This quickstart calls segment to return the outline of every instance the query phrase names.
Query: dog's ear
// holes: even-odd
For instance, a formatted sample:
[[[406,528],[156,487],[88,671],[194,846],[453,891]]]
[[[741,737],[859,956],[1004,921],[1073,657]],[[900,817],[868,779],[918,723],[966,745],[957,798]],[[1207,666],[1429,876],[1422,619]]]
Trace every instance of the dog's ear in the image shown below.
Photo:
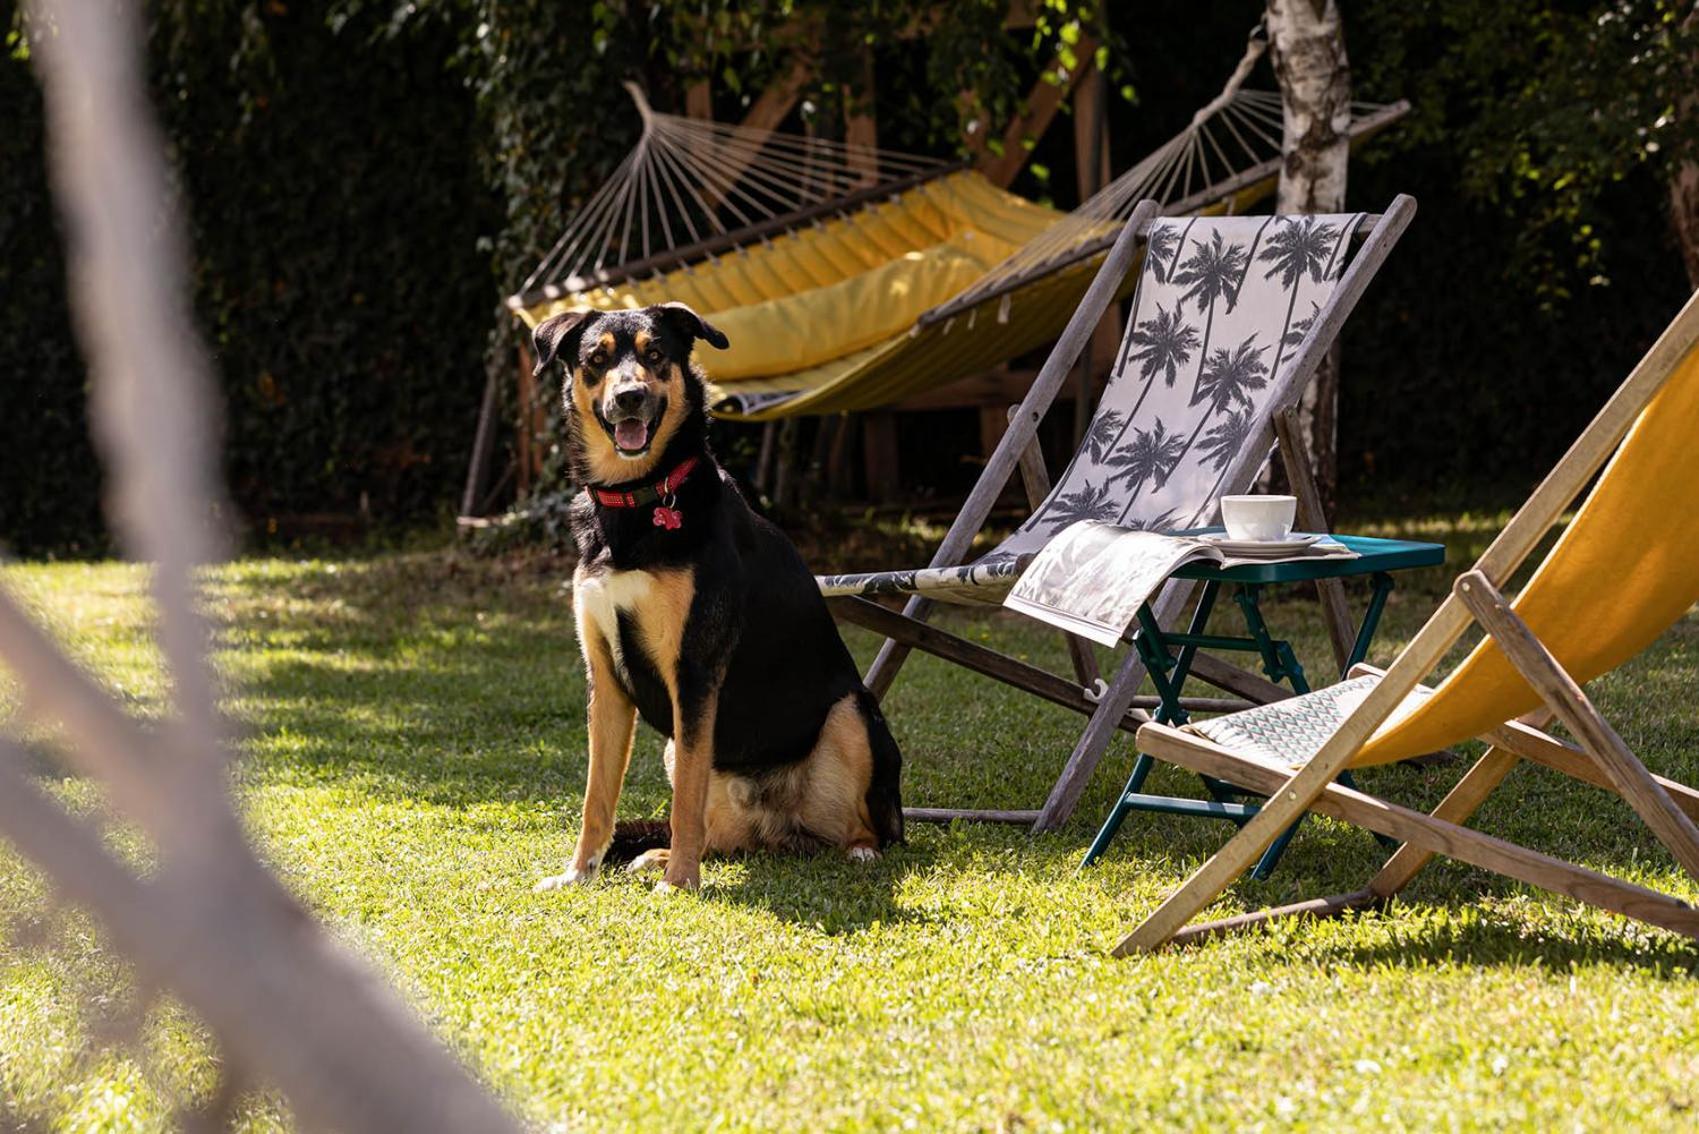
[[[687,305],[679,302],[669,302],[653,307],[656,318],[664,320],[678,332],[690,339],[702,339],[718,349],[726,349],[730,344],[726,336]]]
[[[591,320],[598,312],[592,309],[580,309],[566,312],[552,317],[539,324],[532,333],[537,359],[533,374],[539,374],[558,357],[569,357],[576,352],[578,341]]]

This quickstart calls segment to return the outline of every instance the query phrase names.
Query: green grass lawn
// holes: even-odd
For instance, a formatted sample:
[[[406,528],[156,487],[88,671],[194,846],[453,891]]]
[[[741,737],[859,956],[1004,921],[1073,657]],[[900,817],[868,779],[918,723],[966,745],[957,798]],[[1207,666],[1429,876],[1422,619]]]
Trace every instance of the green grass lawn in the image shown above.
[[[1448,862],[1430,868],[1393,912],[1271,930],[1137,960],[1111,960],[1106,949],[1225,838],[1225,827],[1135,815],[1102,866],[1080,875],[1074,867],[1132,759],[1119,740],[1069,828],[1037,839],[1008,827],[921,827],[877,865],[764,857],[708,863],[700,896],[656,896],[647,881],[615,875],[588,889],[532,894],[567,854],[584,777],[584,690],[562,569],[420,552],[348,561],[245,560],[216,573],[212,593],[232,711],[245,728],[237,790],[263,853],[332,930],[388,973],[444,1041],[527,1122],[552,1129],[1043,1129],[1247,1126],[1333,1128],[1690,1128],[1699,1116],[1699,949],[1684,941]],[[205,1037],[182,1011],[138,988],[84,916],[51,909],[33,872],[0,851],[0,1128],[156,1130],[209,1091],[218,1071]],[[887,701],[913,804],[1035,806],[1070,746],[1081,719],[919,657]],[[0,581],[43,614],[70,649],[138,713],[157,712],[162,694],[139,571],[123,565],[7,565]],[[1524,767],[1482,813],[1483,827],[1699,899],[1626,808],[1585,787]],[[1605,711],[1656,771],[1699,781],[1699,619],[1689,618],[1653,650],[1594,689]],[[1361,886],[1383,855],[1367,834],[1311,818],[1272,881],[1236,885],[1220,913]],[[1413,577],[1394,595],[1376,657],[1385,661],[1425,617],[1449,572]],[[991,614],[949,617],[953,628],[1061,666],[1056,635]],[[661,816],[668,800],[657,736],[642,732],[621,814]],[[1431,806],[1460,767],[1365,771],[1365,788]],[[1311,607],[1294,594],[1268,607],[1318,676],[1327,657]],[[1493,517],[1357,529],[1437,533],[1463,562],[1497,527]],[[97,792],[57,771],[50,737],[32,733],[46,778],[78,807],[97,807]],[[288,1126],[277,1101],[259,1095],[243,1111],[247,1129]],[[1185,775],[1164,768],[1154,788],[1196,794]],[[877,643],[856,631],[850,645],[865,662]]]

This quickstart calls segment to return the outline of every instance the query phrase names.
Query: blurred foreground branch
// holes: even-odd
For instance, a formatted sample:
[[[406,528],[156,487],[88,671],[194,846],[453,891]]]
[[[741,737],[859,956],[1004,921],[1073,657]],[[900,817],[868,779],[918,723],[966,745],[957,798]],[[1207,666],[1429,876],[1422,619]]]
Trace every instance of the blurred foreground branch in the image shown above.
[[[0,833],[41,869],[62,897],[92,911],[147,982],[174,991],[205,1022],[222,1050],[228,1083],[274,1082],[305,1126],[356,1131],[513,1130],[513,1123],[366,966],[330,940],[256,857],[244,836],[228,790],[226,729],[217,708],[207,626],[195,609],[195,569],[217,557],[222,491],[218,483],[212,383],[205,355],[188,319],[181,229],[171,203],[159,136],[147,108],[139,69],[140,5],[94,0],[34,0],[26,27],[48,106],[53,172],[68,244],[73,305],[92,374],[91,412],[112,491],[108,511],[128,553],[151,564],[161,646],[172,689],[172,718],[162,730],[143,729],[62,654],[0,590],[0,658],[17,676],[26,714],[62,728],[73,766],[103,783],[113,810],[138,824],[158,850],[157,868],[140,876],[109,853],[95,824],[70,815],[32,782],[20,746],[0,738]]]

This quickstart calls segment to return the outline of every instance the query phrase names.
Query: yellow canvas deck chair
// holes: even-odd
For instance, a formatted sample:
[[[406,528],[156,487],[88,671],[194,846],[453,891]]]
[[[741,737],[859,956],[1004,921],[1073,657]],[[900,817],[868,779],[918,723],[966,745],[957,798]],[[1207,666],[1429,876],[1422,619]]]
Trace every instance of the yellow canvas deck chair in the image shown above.
[[[1384,902],[1399,892],[1436,853],[1699,939],[1699,910],[1683,901],[1462,826],[1521,759],[1540,764],[1622,796],[1691,877],[1699,880],[1699,792],[1650,773],[1590,702],[1581,684],[1632,659],[1699,601],[1699,511],[1692,493],[1699,482],[1699,303],[1692,298],[1578,440],[1392,665],[1384,672],[1365,668],[1333,688],[1180,729],[1149,723],[1136,734],[1140,751],[1269,795],[1262,811],[1119,944],[1118,956],[1283,915],[1327,915]],[[1189,924],[1306,808],[1342,819],[1405,843],[1362,891],[1194,926]],[[1441,748],[1476,737],[1492,746],[1430,815],[1336,785],[1338,773]],[[1549,528],[1601,467],[1605,470],[1568,528],[1513,602],[1500,593]],[[1474,622],[1485,632],[1479,644],[1436,689],[1420,684]],[[1538,728],[1555,716],[1578,743],[1559,741]]]

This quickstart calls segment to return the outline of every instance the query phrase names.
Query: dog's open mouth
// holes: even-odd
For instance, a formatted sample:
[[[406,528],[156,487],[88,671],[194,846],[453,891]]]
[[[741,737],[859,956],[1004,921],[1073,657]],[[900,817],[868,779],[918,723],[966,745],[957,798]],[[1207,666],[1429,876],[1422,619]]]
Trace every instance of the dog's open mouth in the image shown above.
[[[643,452],[648,447],[650,439],[650,422],[635,419],[627,419],[613,424],[613,437],[616,448],[623,453],[636,454]]]
[[[635,458],[643,455],[649,451],[654,440],[655,428],[667,412],[664,398],[648,407],[648,417],[633,416],[614,421],[605,416],[602,408],[599,404],[595,406],[595,416],[614,446],[616,452],[622,457]]]

